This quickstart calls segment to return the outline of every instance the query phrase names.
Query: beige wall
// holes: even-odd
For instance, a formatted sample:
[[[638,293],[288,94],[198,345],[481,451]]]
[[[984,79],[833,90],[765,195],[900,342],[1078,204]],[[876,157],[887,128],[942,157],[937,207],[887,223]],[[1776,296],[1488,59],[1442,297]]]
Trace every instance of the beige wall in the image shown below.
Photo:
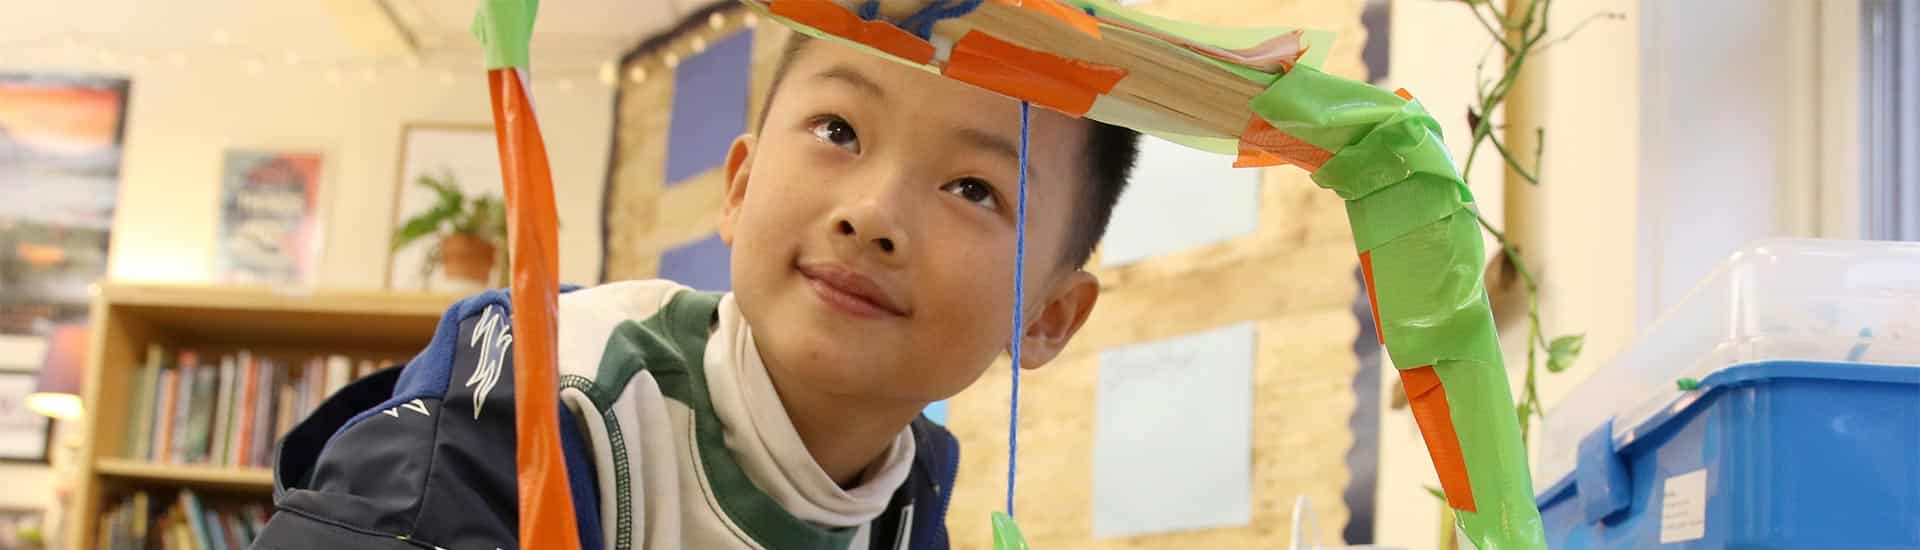
[[[323,191],[324,238],[316,284],[329,287],[374,288],[383,287],[402,124],[410,122],[487,123],[491,118],[483,73],[463,70],[452,83],[443,83],[437,70],[400,71],[368,81],[351,72],[338,84],[330,84],[319,72],[270,67],[261,75],[249,75],[236,63],[193,65],[178,69],[156,62],[143,67],[104,65],[92,56],[37,57],[24,66],[9,62],[9,70],[86,71],[131,75],[119,206],[116,213],[109,276],[121,281],[209,282],[212,272],[221,157],[224,147],[314,147],[328,152]],[[551,81],[536,81],[535,96],[551,157],[561,219],[561,275],[568,282],[595,283],[599,267],[599,211],[609,132],[610,89],[592,82],[577,82],[565,92]]]
[[[383,285],[401,125],[410,122],[487,122],[490,116],[484,75],[464,74],[448,85],[433,69],[382,76],[370,83],[351,73],[340,85],[329,84],[320,74],[271,68],[256,77],[233,65],[188,67],[107,65],[92,56],[33,55],[30,59],[6,59],[5,70],[123,74],[131,76],[123,165],[108,274],[113,280],[211,283],[221,157],[223,147],[319,147],[328,153],[323,197],[324,239],[316,284],[329,287],[379,288]],[[537,104],[551,153],[561,219],[561,274],[568,282],[595,283],[599,267],[599,208],[609,131],[610,90],[593,82],[577,82],[566,92],[550,81],[536,81]],[[43,466],[0,463],[0,508],[35,507],[52,504],[56,485],[53,471]]]

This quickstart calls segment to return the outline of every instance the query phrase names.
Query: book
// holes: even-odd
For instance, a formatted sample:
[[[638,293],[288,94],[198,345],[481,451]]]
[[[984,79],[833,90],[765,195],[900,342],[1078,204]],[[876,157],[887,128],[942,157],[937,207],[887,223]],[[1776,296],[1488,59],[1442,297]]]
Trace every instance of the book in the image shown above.
[[[186,462],[192,464],[205,464],[210,447],[213,420],[213,412],[217,398],[218,368],[213,364],[199,365],[195,371],[192,404],[187,432]]]
[[[240,381],[236,386],[238,398],[235,409],[237,418],[233,427],[228,460],[230,464],[242,466],[251,466],[251,447],[253,426],[257,419],[257,406],[258,372],[248,351],[239,352],[235,363]]]
[[[277,384],[277,401],[275,413],[275,420],[274,439],[278,439],[289,430],[294,416],[295,406],[296,378],[286,371],[278,371],[275,376],[284,376],[284,380]]]
[[[203,519],[204,510],[196,494],[190,489],[181,489],[178,498],[181,514],[185,519],[192,536],[192,548],[211,549],[210,533]]]
[[[327,358],[327,373],[328,381],[325,396],[330,397],[345,387],[354,379],[352,361],[343,355],[332,355]]]
[[[267,466],[270,460],[272,447],[277,435],[273,430],[276,426],[276,406],[278,372],[267,359],[262,358],[254,360],[258,381],[257,388],[255,422],[250,444],[251,464],[259,466]]]
[[[145,548],[149,537],[151,516],[152,514],[150,498],[145,491],[135,493],[133,500],[135,513],[132,532],[135,548]]]
[[[193,352],[181,352],[178,369],[179,375],[172,415],[172,430],[171,439],[173,443],[170,449],[168,463],[191,463],[190,425],[192,418],[194,391],[197,381],[197,372],[199,368],[197,357]]]
[[[172,449],[173,423],[176,417],[175,413],[178,402],[180,370],[176,368],[168,368],[162,374],[163,381],[159,390],[159,405],[155,410],[155,421],[157,425],[155,429],[154,440],[148,459],[159,462],[172,462]]]
[[[127,430],[126,457],[150,461],[150,457],[155,391],[154,386],[158,383],[159,371],[161,367],[163,351],[158,344],[148,346],[146,362],[139,370],[132,408],[135,418]]]
[[[220,360],[216,384],[216,397],[213,408],[210,450],[208,463],[222,465],[228,464],[227,458],[231,423],[235,415],[232,410],[234,358],[230,355],[223,355]]]

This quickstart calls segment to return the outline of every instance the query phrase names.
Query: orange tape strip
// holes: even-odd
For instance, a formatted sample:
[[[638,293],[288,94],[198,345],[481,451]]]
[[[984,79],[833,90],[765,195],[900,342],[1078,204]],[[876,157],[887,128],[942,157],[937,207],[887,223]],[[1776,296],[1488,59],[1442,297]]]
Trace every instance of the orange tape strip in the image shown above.
[[[847,39],[922,65],[931,63],[935,54],[934,46],[912,34],[885,21],[866,21],[850,10],[830,0],[774,0],[770,8],[772,13],[827,33]]]
[[[1395,89],[1395,95],[1411,102],[1414,99],[1410,92],[1403,88]]]
[[[511,292],[515,397],[516,453],[519,501],[519,547],[564,550],[578,550],[576,523],[558,431],[558,396],[555,343],[558,290],[557,212],[547,154],[530,99],[516,68],[488,70],[493,118],[505,193],[512,260]]]
[[[1380,344],[1384,345],[1384,333],[1379,312],[1378,300],[1374,285],[1374,279],[1371,261],[1371,251],[1361,253],[1359,258],[1363,273],[1363,280],[1366,290],[1376,331],[1376,335]]]
[[[1413,413],[1433,462],[1448,503],[1454,509],[1471,512],[1476,510],[1472,490],[1457,435],[1452,422],[1445,390],[1432,365],[1412,369],[1400,370],[1401,379]]]
[[[1026,9],[1047,15],[1068,25],[1096,39],[1101,38],[1098,19],[1084,11],[1066,5],[1056,0],[994,0],[998,3]]]
[[[1246,128],[1241,135],[1239,147],[1240,153],[1234,164],[1235,167],[1258,167],[1290,164],[1298,166],[1310,172],[1315,171],[1332,157],[1333,153],[1277,129],[1256,114],[1251,117]]]
[[[1108,92],[1128,74],[1126,70],[1027,49],[977,31],[970,31],[955,44],[943,73],[948,77],[1075,116],[1083,116],[1092,106],[1097,96]]]

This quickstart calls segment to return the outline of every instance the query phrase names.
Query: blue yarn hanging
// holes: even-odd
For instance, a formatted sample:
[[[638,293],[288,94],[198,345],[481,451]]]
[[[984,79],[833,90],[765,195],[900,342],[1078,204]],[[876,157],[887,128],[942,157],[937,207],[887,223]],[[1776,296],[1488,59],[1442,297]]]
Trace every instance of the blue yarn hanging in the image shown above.
[[[985,0],[932,0],[917,11],[894,25],[924,40],[931,40],[933,25],[940,21],[965,16],[978,8]],[[867,0],[858,6],[857,13],[864,20],[872,21],[880,18],[880,0]]]
[[[1021,101],[1021,119],[1017,208],[1012,340],[1010,352],[1012,365],[1010,408],[1008,437],[1009,443],[1007,479],[1006,514],[1013,518],[1016,475],[1019,390],[1020,374],[1022,369],[1021,356],[1023,334],[1024,276],[1024,261],[1026,238],[1028,183],[1028,157],[1030,126],[1030,103]]]

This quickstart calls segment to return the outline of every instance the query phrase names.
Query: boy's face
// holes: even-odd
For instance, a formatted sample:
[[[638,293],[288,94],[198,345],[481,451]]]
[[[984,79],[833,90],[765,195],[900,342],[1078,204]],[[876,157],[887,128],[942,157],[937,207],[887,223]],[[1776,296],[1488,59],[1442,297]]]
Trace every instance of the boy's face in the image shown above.
[[[1018,184],[1019,102],[827,41],[812,41],[791,61],[757,136],[741,136],[730,153],[721,236],[731,247],[733,287],[764,359],[779,378],[810,386],[815,392],[905,403],[924,403],[949,397],[973,382],[1007,346],[1010,335]],[[1099,286],[1090,274],[1059,264],[1082,177],[1086,124],[1051,111],[1032,109],[1029,166],[1024,363],[1034,368],[1056,355],[1091,310]]]

